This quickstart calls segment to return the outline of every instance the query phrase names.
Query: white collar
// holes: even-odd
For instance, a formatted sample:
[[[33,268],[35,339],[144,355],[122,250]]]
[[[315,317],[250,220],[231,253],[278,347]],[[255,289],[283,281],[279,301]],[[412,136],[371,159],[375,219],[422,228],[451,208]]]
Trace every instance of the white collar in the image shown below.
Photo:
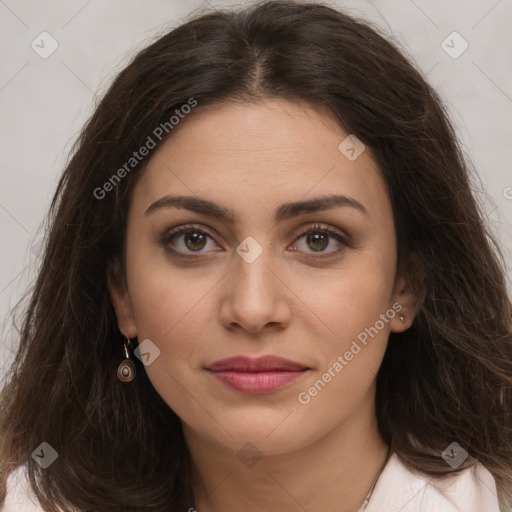
[[[375,486],[372,495],[365,512],[500,512],[499,507],[495,481],[491,473],[480,463],[438,480],[428,475],[416,473],[406,467],[396,453],[392,453]]]

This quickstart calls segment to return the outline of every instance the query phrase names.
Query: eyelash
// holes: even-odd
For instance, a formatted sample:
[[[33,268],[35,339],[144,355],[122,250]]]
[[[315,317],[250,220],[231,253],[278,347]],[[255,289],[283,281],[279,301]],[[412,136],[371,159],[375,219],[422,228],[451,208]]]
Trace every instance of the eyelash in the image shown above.
[[[312,254],[306,257],[313,259],[325,259],[342,252],[347,248],[351,246],[347,239],[336,229],[327,225],[315,224],[304,228],[294,235],[294,241],[298,240],[305,235],[315,233],[326,234],[330,236],[340,243],[342,247],[330,252],[317,255]],[[191,260],[189,259],[199,257],[203,254],[199,251],[195,257],[193,252],[184,253],[169,246],[172,240],[180,235],[195,233],[203,234],[213,239],[214,237],[205,229],[192,224],[186,224],[173,229],[165,234],[160,241],[161,245],[174,257]]]

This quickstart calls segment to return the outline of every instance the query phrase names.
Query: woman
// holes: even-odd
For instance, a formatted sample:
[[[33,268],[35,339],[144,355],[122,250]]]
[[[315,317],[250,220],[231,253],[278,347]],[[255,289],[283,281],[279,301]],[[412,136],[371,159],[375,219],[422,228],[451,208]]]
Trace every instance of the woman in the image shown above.
[[[399,51],[367,24],[322,5],[276,0],[235,12],[213,12],[182,24],[139,53],[114,82],[86,126],[54,197],[44,261],[27,311],[16,361],[2,394],[1,453],[5,509],[12,511],[24,485],[45,510],[157,511],[316,510],[352,512],[431,511],[496,512],[512,505],[512,339],[503,265],[471,192],[467,167],[437,95]]]

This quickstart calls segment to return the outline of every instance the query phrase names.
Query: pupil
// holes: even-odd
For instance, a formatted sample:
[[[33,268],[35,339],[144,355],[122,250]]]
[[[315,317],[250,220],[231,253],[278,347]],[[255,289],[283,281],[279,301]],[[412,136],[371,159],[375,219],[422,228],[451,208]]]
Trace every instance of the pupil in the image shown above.
[[[198,250],[202,249],[204,246],[204,242],[205,236],[201,234],[195,233],[191,233],[193,234],[186,234],[185,237],[185,244],[186,242],[188,248],[195,251]],[[199,240],[199,247],[195,246],[194,245],[196,242],[197,244]]]
[[[320,241],[320,246],[314,247],[310,245],[311,248],[316,251],[320,251],[326,248],[328,244],[328,239],[326,235],[321,233],[315,233],[307,236],[307,241],[309,245],[311,241],[314,244],[318,244]]]

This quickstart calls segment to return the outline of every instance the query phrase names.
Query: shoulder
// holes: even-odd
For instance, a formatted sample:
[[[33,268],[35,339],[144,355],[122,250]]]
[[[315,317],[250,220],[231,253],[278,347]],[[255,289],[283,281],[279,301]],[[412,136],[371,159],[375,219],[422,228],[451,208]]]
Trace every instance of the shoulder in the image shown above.
[[[22,466],[10,473],[7,483],[7,492],[5,500],[1,508],[1,512],[44,512],[44,510],[38,503],[32,492],[28,478],[25,472],[25,468]]]
[[[441,512],[500,512],[495,481],[491,473],[480,463],[459,472],[441,479],[435,479],[427,475],[420,475],[410,470],[402,463],[397,454],[393,453],[381,474],[374,489],[366,512],[428,512],[432,511]]]

